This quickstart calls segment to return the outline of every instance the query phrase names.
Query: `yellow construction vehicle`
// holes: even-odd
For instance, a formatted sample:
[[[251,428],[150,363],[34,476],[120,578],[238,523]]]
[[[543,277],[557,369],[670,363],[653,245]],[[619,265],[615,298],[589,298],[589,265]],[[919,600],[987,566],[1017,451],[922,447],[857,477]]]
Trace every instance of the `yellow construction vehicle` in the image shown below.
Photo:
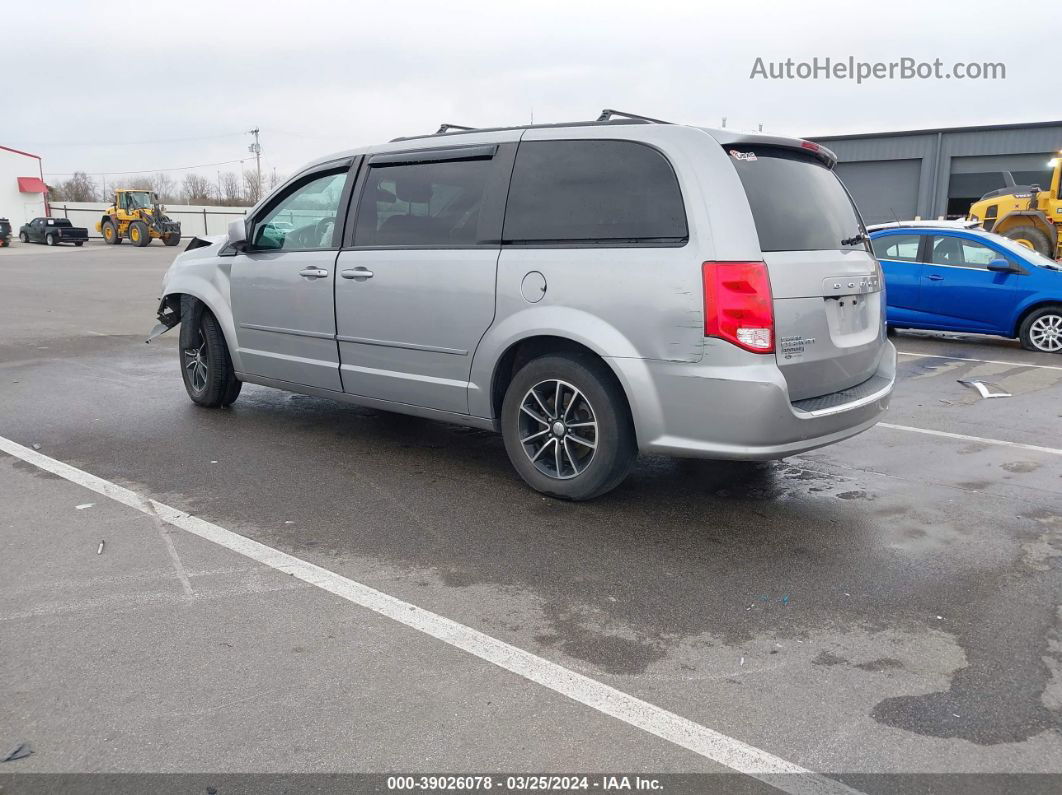
[[[1017,186],[1010,172],[1003,172],[1007,187],[988,193],[970,207],[969,218],[978,222],[987,230],[1004,236],[1053,259],[1062,259],[1062,150],[1050,162],[1052,173],[1049,189],[1043,190],[1039,185]]]
[[[164,214],[156,194],[149,190],[137,189],[116,189],[113,203],[94,226],[108,244],[120,244],[126,237],[136,246],[146,246],[154,239],[161,239],[167,247],[179,244],[182,226]]]

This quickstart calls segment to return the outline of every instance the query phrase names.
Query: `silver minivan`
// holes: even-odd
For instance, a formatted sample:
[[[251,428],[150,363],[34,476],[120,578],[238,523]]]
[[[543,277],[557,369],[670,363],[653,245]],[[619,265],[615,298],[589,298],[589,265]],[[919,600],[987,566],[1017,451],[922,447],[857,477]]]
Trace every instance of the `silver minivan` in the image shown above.
[[[555,497],[583,500],[605,493],[622,482],[638,453],[725,459],[778,459],[849,437],[872,426],[885,411],[895,378],[895,350],[885,335],[883,279],[856,208],[833,170],[835,155],[810,141],[678,125],[607,111],[596,121],[499,129],[447,130],[326,157],[303,168],[219,237],[194,238],[165,274],[156,335],[180,323],[181,373],[192,401],[208,408],[230,405],[245,382],[499,431],[514,468],[531,487]]]

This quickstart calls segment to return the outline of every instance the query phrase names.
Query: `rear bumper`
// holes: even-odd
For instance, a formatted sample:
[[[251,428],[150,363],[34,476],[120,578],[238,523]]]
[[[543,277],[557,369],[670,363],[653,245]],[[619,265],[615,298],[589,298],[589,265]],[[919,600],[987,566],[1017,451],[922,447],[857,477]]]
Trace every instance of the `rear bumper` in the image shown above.
[[[876,373],[863,384],[820,398],[791,402],[784,377],[771,359],[738,351],[720,351],[711,363],[676,363],[630,359],[610,359],[630,398],[640,450],[644,453],[686,457],[750,460],[778,459],[843,440],[873,426],[886,411],[895,381],[896,353],[891,343],[886,343]]]

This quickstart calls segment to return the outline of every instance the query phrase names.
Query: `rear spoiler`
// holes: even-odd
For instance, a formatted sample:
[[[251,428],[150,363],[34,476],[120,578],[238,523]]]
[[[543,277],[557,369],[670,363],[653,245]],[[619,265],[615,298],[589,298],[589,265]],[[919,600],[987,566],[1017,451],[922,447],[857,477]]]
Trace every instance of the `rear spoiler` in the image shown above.
[[[832,169],[838,163],[838,158],[834,152],[826,147],[811,141],[780,136],[774,136],[755,133],[742,133],[725,129],[715,129],[701,128],[715,139],[723,147],[734,145],[739,146],[765,146],[795,150],[811,155]]]

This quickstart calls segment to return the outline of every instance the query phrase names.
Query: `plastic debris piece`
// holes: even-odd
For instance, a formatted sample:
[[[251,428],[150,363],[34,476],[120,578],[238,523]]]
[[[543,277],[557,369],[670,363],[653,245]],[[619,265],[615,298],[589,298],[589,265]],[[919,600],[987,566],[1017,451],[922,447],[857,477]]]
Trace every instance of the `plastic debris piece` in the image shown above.
[[[94,506],[94,503],[85,503],[76,505],[75,508],[78,510],[83,510]]]
[[[788,606],[790,599],[789,595],[784,595],[780,600],[783,605]]]
[[[13,761],[27,757],[33,753],[33,751],[29,743],[24,741],[19,741],[2,757],[0,757],[0,762],[6,762]]]
[[[41,445],[40,444],[36,442],[32,444],[33,449],[35,450],[39,450],[41,449]]]
[[[211,460],[210,463],[212,464],[216,464],[219,462],[216,460]]]
[[[943,620],[943,616],[937,615],[936,618],[938,620]]]
[[[740,658],[740,662],[739,665],[742,666],[744,665],[745,659],[743,656]]]
[[[98,555],[102,554],[104,548],[105,542],[104,540],[101,540],[98,547],[97,554]]]
[[[993,384],[988,384],[979,380],[958,380],[958,383],[977,390],[983,399],[995,398],[1012,397],[1010,393],[1004,391],[999,387]]]

